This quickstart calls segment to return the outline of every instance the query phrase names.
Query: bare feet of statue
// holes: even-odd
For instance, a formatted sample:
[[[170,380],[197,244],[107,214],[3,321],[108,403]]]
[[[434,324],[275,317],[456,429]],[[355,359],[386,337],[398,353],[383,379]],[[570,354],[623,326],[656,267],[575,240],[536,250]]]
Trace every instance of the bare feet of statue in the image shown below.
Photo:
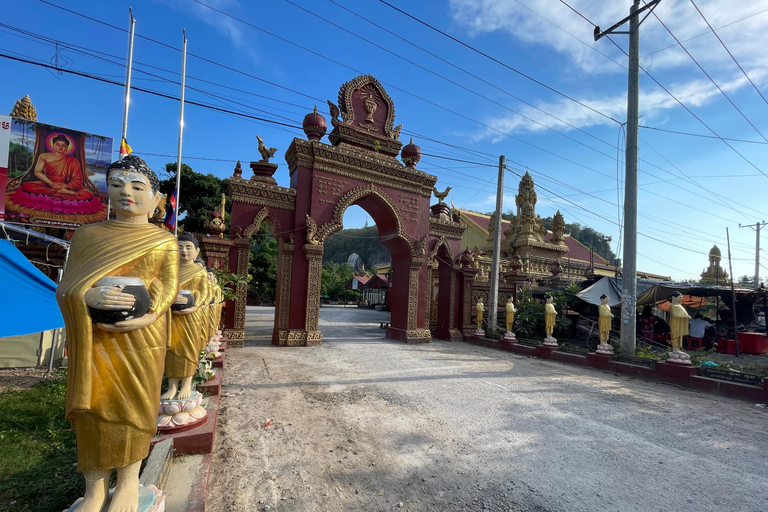
[[[136,512],[138,508],[139,496],[139,472],[141,465],[141,461],[133,464],[117,469],[117,478],[116,485],[108,511],[109,512]]]
[[[188,377],[181,378],[181,385],[180,389],[178,393],[177,399],[184,400],[190,397],[191,395],[192,376]]]
[[[170,400],[175,398],[178,390],[178,383],[179,379],[169,378],[168,381],[168,388],[166,392],[161,395],[161,400]]]
[[[110,471],[95,470],[84,472],[86,487],[83,500],[76,509],[79,512],[100,512],[107,500],[109,495],[109,481]]]

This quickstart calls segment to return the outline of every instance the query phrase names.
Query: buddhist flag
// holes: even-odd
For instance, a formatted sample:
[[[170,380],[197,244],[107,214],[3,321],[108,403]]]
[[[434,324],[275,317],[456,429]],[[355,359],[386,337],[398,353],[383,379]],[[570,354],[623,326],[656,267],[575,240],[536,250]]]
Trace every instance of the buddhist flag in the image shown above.
[[[119,152],[119,156],[120,160],[121,160],[132,153],[132,150],[124,137],[121,141],[120,149]]]
[[[177,218],[176,213],[177,203],[176,196],[177,198],[176,189],[174,189],[169,200],[171,208],[167,213],[164,222],[164,226],[168,228],[170,231],[174,231],[176,228],[176,224]]]

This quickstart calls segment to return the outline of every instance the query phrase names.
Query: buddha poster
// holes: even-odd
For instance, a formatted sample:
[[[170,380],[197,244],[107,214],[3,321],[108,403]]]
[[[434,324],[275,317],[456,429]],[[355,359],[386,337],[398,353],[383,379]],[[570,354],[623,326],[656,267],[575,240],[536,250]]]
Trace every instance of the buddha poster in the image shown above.
[[[8,157],[8,171],[5,195],[5,221],[73,228],[107,219],[108,201],[106,190],[106,168],[112,160],[113,140],[110,138],[11,117],[11,133]]]

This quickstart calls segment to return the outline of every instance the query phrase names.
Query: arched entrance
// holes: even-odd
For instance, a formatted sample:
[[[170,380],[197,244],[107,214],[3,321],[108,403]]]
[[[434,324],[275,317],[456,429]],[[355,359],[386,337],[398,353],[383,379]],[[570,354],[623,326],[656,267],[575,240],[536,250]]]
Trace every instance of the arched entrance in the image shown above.
[[[279,241],[278,295],[273,343],[288,346],[321,344],[322,340],[319,324],[320,287],[324,241],[332,233],[343,228],[343,213],[349,206],[358,205],[372,217],[379,231],[379,243],[387,247],[392,257],[392,273],[388,293],[392,320],[385,337],[411,343],[430,342],[428,306],[431,301],[432,266],[438,260],[442,328],[438,329],[440,337],[449,339],[458,335],[463,314],[456,299],[460,269],[457,261],[464,225],[450,219],[448,206],[441,202],[430,209],[430,200],[437,178],[416,169],[420,156],[420,149],[412,143],[403,148],[399,138],[400,126],[394,127],[394,107],[391,99],[373,76],[361,76],[342,85],[337,106],[329,101],[333,128],[329,135],[330,145],[320,141],[326,130],[326,120],[316,112],[307,115],[303,123],[308,140],[295,138],[286,152],[291,181],[291,188],[278,187],[272,176],[278,166],[265,160],[250,164],[255,174],[250,180],[243,179],[239,165],[230,181],[230,194],[233,199],[231,222],[235,245],[230,255],[230,269],[246,273],[251,234],[267,218],[272,222],[274,235]],[[244,332],[245,294],[243,290],[227,318],[228,337],[235,340]],[[404,165],[396,158],[402,149]]]

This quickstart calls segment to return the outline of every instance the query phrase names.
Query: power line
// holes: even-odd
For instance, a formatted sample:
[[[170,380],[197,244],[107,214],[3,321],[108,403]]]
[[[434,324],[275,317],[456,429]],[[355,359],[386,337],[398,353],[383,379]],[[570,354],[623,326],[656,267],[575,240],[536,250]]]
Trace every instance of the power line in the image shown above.
[[[702,72],[718,90],[739,113],[758,134],[768,143],[768,139],[762,133],[747,117],[707,72],[682,43],[678,39],[666,25],[658,16],[654,10],[650,10],[651,13],[690,58]]]
[[[546,153],[561,159],[565,161],[584,168],[593,172],[609,177],[608,175],[597,170],[581,164],[572,160],[550,151],[530,143],[524,140],[502,131],[489,126],[452,110],[420,97],[412,94],[397,87],[393,86],[395,88],[418,99],[454,114],[476,123],[487,128],[525,144]],[[293,43],[262,29],[231,15],[219,10],[201,3],[196,0],[192,0],[202,5],[210,8],[217,12],[221,12],[220,13],[263,32],[264,32],[283,41],[303,49],[321,57],[325,59],[343,66],[349,68],[349,67],[321,55],[316,52],[314,52],[294,43]],[[119,30],[124,31],[124,30],[109,24],[67,9],[61,8],[66,11],[83,17],[87,19],[92,20],[110,27],[115,28]],[[613,159],[613,157],[593,148],[574,139],[566,135],[562,134],[565,137],[578,143],[609,158]],[[143,36],[139,36],[148,40],[169,48],[173,48],[174,50],[179,51],[179,50],[175,48],[150,38]],[[665,170],[655,165],[642,159],[642,161],[649,165],[651,165],[661,170]],[[286,89],[292,92],[295,92],[304,96],[312,98],[311,96],[306,94],[300,93],[291,89]],[[207,62],[213,62],[208,59],[190,54],[192,56],[198,57]],[[40,0],[44,3],[58,7],[44,0]],[[240,71],[224,66],[228,69],[231,69],[238,72]],[[557,133],[561,133],[556,130],[549,128]],[[272,83],[267,81],[267,82],[273,85],[277,85]],[[738,213],[744,215],[743,211]],[[602,141],[603,142],[610,145],[608,142]],[[735,210],[731,205],[730,208]],[[653,176],[658,178],[657,176],[650,174]],[[359,73],[359,71],[355,70],[354,71]],[[204,94],[209,94],[207,93],[203,91]],[[253,76],[251,75],[245,74],[248,76]],[[601,139],[594,137],[598,140]],[[588,133],[582,130],[584,133]],[[588,135],[592,136],[591,134]]]
[[[378,1],[411,19],[425,26],[449,39],[482,56],[539,85],[554,93],[571,101],[597,114],[618,124],[622,124],[618,120],[591,107],[526,74],[493,57],[454,37],[422,20],[391,4],[384,0]]]
[[[713,139],[717,139],[736,142],[765,145],[768,144],[768,142],[762,141],[755,141],[715,136],[700,134],[679,131],[664,129],[656,127],[647,126],[643,125],[639,125],[640,128],[669,133],[680,135],[691,136],[695,137]]]
[[[759,89],[754,83],[730,51],[712,26],[695,3],[694,0],[690,0],[693,6],[718,40],[731,58],[741,71],[742,73],[750,83],[758,94],[763,100],[767,105],[768,102]]]

